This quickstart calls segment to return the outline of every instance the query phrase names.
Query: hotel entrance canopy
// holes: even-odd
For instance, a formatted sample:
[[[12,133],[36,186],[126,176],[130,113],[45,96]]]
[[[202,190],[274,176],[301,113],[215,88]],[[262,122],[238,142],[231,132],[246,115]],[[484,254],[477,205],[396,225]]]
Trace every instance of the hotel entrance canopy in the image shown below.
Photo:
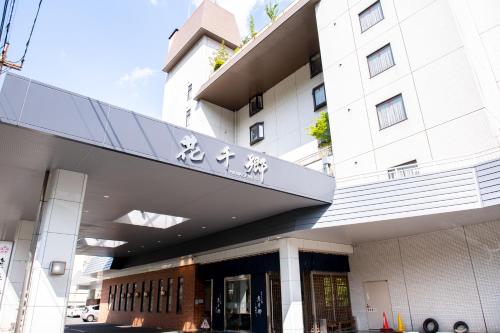
[[[334,179],[321,173],[257,152],[231,144],[83,96],[12,74],[6,74],[0,94],[0,225],[4,233],[12,233],[18,220],[35,220],[44,176],[47,170],[62,169],[88,174],[88,180],[79,237],[79,252],[84,254],[123,257],[154,251],[288,211],[331,203],[334,189]],[[111,240],[127,242],[115,247],[105,247],[97,240]],[[155,215],[154,221],[147,219]]]

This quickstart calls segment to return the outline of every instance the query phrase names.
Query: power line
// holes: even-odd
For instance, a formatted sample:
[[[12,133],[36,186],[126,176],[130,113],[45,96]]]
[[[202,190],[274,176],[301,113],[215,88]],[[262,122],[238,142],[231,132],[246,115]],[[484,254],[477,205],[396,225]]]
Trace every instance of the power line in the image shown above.
[[[16,0],[13,0],[12,3],[9,18],[8,22],[6,26],[6,31],[3,46],[4,46],[8,43],[8,39],[10,31],[11,24],[14,10]]]
[[[4,24],[5,23],[5,19],[7,12],[7,11],[9,0],[4,0],[4,6],[2,16],[0,23],[0,41],[2,36]]]
[[[37,10],[30,33],[28,39],[26,43],[26,46],[22,56],[18,62],[20,61],[22,66],[24,62],[29,46],[33,33],[35,26],[36,25],[40,10],[43,0],[40,0],[38,6]]]

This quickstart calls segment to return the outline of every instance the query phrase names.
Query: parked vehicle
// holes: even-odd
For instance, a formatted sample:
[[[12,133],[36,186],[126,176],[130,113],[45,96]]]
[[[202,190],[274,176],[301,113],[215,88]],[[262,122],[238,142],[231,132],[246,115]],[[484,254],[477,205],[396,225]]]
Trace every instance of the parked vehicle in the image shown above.
[[[93,306],[88,306],[84,309],[82,314],[81,317],[83,321],[87,322],[91,322],[96,321],[98,320],[99,306],[100,305],[91,305]]]
[[[71,305],[67,307],[66,317],[80,317],[83,311],[86,307],[85,305]]]

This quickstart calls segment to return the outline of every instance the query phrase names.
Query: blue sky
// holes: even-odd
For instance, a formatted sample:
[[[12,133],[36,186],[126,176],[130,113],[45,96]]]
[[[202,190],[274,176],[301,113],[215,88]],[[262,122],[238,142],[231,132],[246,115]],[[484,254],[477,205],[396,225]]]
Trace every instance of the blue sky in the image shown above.
[[[168,37],[175,27],[180,27],[201,0],[44,0],[38,21],[21,75],[95,98],[160,119],[165,75],[162,70],[168,44]],[[39,0],[18,0],[11,30],[9,60],[16,60],[21,57]],[[262,27],[268,22],[263,9],[265,0],[218,0],[218,4],[235,13],[242,34],[247,33],[248,15],[255,15],[257,29]],[[290,4],[291,0],[282,0],[280,4],[281,10]]]

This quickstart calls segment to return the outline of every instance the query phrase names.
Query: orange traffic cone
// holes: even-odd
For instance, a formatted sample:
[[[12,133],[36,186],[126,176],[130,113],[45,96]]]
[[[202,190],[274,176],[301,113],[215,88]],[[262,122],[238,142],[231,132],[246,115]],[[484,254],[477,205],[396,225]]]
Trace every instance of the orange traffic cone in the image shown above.
[[[393,329],[390,328],[388,322],[385,311],[383,314],[383,326],[380,330],[380,332],[393,332]]]

